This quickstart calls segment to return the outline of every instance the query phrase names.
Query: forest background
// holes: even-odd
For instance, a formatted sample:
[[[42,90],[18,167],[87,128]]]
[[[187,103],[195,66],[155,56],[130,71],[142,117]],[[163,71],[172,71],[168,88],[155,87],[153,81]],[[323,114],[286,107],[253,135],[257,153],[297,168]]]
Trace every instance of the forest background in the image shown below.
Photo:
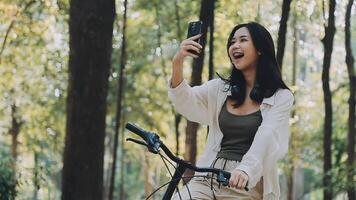
[[[193,162],[202,151],[207,134],[207,127],[188,122],[174,111],[167,94],[168,82],[171,72],[171,59],[185,36],[189,21],[203,20],[204,24],[205,55],[196,60],[188,59],[185,63],[184,75],[192,85],[198,85],[216,77],[215,72],[227,77],[231,67],[226,51],[227,37],[234,25],[255,20],[268,28],[273,37],[284,81],[294,91],[295,103],[290,121],[291,131],[289,154],[279,164],[282,199],[355,199],[355,88],[356,80],[354,62],[356,43],[356,21],[354,0],[272,0],[245,1],[241,0],[149,0],[101,0],[0,0],[0,199],[143,199],[156,188],[169,180],[170,176],[161,159],[140,146],[124,141],[133,135],[123,128],[126,122],[134,122],[144,129],[156,132],[170,149],[178,155]],[[160,199],[164,192],[160,191],[153,199]]]

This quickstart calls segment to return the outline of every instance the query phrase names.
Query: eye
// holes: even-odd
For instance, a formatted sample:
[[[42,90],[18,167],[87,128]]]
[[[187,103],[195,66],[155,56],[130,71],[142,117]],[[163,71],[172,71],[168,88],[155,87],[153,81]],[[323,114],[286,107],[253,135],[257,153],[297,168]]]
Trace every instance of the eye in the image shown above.
[[[241,42],[248,41],[247,39],[243,38],[240,40]]]

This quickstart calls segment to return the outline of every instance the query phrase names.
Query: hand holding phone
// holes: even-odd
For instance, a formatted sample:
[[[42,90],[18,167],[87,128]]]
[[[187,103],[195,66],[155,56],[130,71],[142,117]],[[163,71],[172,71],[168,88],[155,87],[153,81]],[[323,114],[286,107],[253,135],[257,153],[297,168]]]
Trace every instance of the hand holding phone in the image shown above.
[[[194,22],[190,22],[188,28],[187,38],[190,38],[197,35],[202,34],[202,28],[203,24],[202,21],[192,21]],[[194,40],[192,40],[198,43],[203,46],[202,41],[200,37]],[[189,50],[187,51],[196,55],[200,54],[199,53],[193,50]]]
[[[172,66],[173,66],[171,82],[171,87],[174,88],[178,86],[183,80],[183,62],[185,57],[190,56],[188,57],[198,58],[199,53],[203,50],[202,41],[200,38],[202,33],[202,22],[200,21],[195,21],[197,22],[193,22],[189,23],[188,33],[187,36],[188,38],[182,41],[180,45],[179,49],[174,56],[172,60]]]
[[[185,57],[188,56],[195,58],[199,58],[198,57],[203,48],[202,43],[201,45],[202,41],[200,38],[202,33],[202,22],[200,21],[196,21],[194,22],[190,22],[189,25],[188,32],[187,36],[188,38],[182,41],[179,49],[174,56],[172,61],[175,63],[179,63],[180,66],[182,64]]]

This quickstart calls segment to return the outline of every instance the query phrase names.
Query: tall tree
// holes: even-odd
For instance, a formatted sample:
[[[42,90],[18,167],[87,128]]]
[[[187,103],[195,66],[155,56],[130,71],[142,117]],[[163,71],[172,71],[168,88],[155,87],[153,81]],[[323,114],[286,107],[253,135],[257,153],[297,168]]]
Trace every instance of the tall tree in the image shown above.
[[[198,58],[194,59],[193,64],[191,77],[191,81],[190,85],[194,86],[201,85],[202,81],[203,61],[205,56],[204,51],[207,38],[207,30],[211,22],[212,18],[212,14],[214,10],[214,6],[215,0],[202,0],[201,5],[200,15],[200,19],[203,23],[201,40],[203,45],[203,48]],[[188,121],[186,128],[185,149],[185,153],[184,158],[194,164],[196,163],[197,145],[197,136],[198,124],[194,122]],[[194,172],[188,169],[185,174],[187,176],[191,176]]]
[[[213,10],[211,11],[211,15],[209,31],[209,65],[209,80],[213,79],[214,77],[214,13],[215,1],[213,1]]]
[[[331,146],[332,144],[332,97],[329,84],[329,75],[330,71],[331,57],[333,49],[333,41],[336,30],[335,25],[335,17],[334,15],[336,3],[335,0],[329,0],[329,11],[328,22],[325,28],[325,37],[321,40],[324,47],[324,53],[322,73],[322,84],[324,96],[324,106],[325,110],[324,127],[324,138],[323,142],[324,154],[324,165],[323,167],[324,171],[323,182],[323,186],[324,200],[331,200],[332,198],[331,176],[332,162]]]
[[[277,62],[281,69],[282,72],[282,70],[283,58],[284,54],[286,39],[287,29],[287,25],[290,9],[290,5],[292,0],[283,0],[282,8],[282,12],[278,34],[277,49],[277,53],[276,58],[277,56]]]
[[[20,129],[23,124],[23,122],[20,118],[19,120],[18,114],[17,107],[15,103],[14,102],[11,106],[11,127],[9,131],[9,133],[11,136],[11,148],[12,162],[12,166],[11,166],[14,172],[12,179],[15,183],[17,182],[16,173],[16,168],[17,154],[17,150],[18,140],[17,139],[20,133]],[[16,184],[11,186],[14,187],[10,190],[16,191]]]
[[[174,113],[174,123],[175,127],[176,143],[176,153],[177,157],[179,154],[179,150],[180,146],[179,140],[180,134],[179,127],[180,121],[181,123],[182,116],[174,110],[173,105],[172,106],[172,113]],[[182,33],[180,21],[180,16],[179,11],[180,11],[178,3],[178,0],[175,0],[174,2],[175,14],[175,18],[177,30],[177,35],[180,43],[182,40]]]
[[[144,153],[144,159],[141,161],[144,163],[142,163],[145,175],[144,179],[144,185],[145,197],[147,197],[152,193],[153,189],[153,185],[152,172],[153,172],[152,167],[152,163],[150,161],[150,152],[146,151]]]
[[[120,173],[120,190],[119,199],[125,199],[126,193],[125,189],[124,188],[124,181],[125,161],[125,135],[123,134],[124,132],[125,127],[123,125],[121,128],[122,135],[121,133],[121,151],[120,166],[121,164]],[[125,115],[123,112],[123,116],[120,118],[122,119],[121,124],[124,124],[125,120],[126,122]],[[124,103],[123,106],[124,108]]]
[[[11,142],[12,140],[11,147],[11,152],[13,159],[13,165],[14,171],[16,168],[17,150],[18,140],[17,140],[19,135],[21,126],[23,125],[23,120],[19,119],[19,115],[17,110],[18,108],[14,100],[11,106],[11,127],[9,131],[9,133],[11,136]],[[26,2],[25,1],[24,6],[17,10],[12,19],[7,29],[6,30],[5,35],[2,42],[0,50],[0,64],[2,60],[2,55],[4,51],[11,31],[14,27],[20,15],[28,11],[28,9],[36,2],[33,0]]]
[[[17,109],[17,107],[15,103],[14,102],[11,106],[11,127],[9,131],[9,133],[11,136],[11,154],[13,159],[12,162],[12,168],[15,173],[13,174],[14,176],[12,177],[14,182],[16,183],[17,182],[16,171],[16,165],[18,154],[17,148],[18,144],[18,138],[20,131],[20,129],[24,122],[23,123],[22,119],[19,119],[19,115]],[[17,185],[14,185],[14,191],[16,186]]]
[[[115,0],[70,0],[69,27],[69,46],[70,50],[69,59],[69,78],[67,104],[66,137],[63,162],[62,185],[62,199],[68,200],[73,199],[93,199],[97,200],[102,199],[104,147],[106,107],[106,101],[108,86],[108,79],[111,63],[113,25],[115,14]]]
[[[39,180],[40,180],[39,175],[39,157],[38,152],[34,151],[34,160],[33,177],[33,186],[34,184],[33,193],[33,199],[36,200],[38,199],[38,190],[40,189],[40,185]]]
[[[177,34],[179,41],[182,41],[182,32],[180,20],[180,11],[178,3],[178,0],[174,0],[175,16],[176,20]]]
[[[294,179],[295,163],[296,165],[295,159],[297,152],[296,142],[299,138],[296,138],[296,133],[295,129],[292,129],[290,139],[290,148],[289,152],[290,156],[290,161],[289,165],[290,167],[288,170],[288,175],[287,179],[288,189],[287,200],[291,200],[296,199],[294,189],[295,185],[294,184]],[[292,59],[292,85],[296,87],[297,81],[297,66],[298,44],[299,38],[298,34],[297,21],[296,3],[294,3],[293,10],[292,26],[293,30],[293,49],[292,54],[293,52]],[[292,117],[293,119],[296,115],[296,111],[294,108],[292,111]],[[296,104],[296,101],[293,103]],[[296,93],[293,94],[296,95]]]
[[[354,170],[355,166],[354,164],[355,160],[355,144],[356,126],[355,115],[356,93],[356,78],[354,70],[354,60],[352,52],[351,43],[351,39],[350,41],[351,36],[350,27],[351,11],[353,0],[349,0],[346,8],[345,23],[345,44],[346,56],[345,61],[347,65],[348,72],[349,78],[349,82],[350,94],[348,103],[349,103],[348,131],[348,147],[347,151],[348,157],[347,163],[348,169],[348,183],[353,183],[354,181],[353,179],[355,176]],[[347,191],[349,200],[355,200],[356,196],[355,192],[356,192],[355,184],[351,184]]]
[[[115,130],[114,141],[114,145],[112,154],[113,156],[112,161],[111,176],[109,190],[109,200],[113,200],[113,194],[115,182],[115,177],[116,173],[115,173],[117,158],[118,139],[119,137],[120,124],[122,105],[124,77],[126,75],[124,74],[125,70],[126,60],[126,35],[127,13],[127,0],[124,0],[124,4],[123,23],[122,28],[123,26],[122,35],[121,53],[120,64],[120,69],[118,81],[117,102],[116,109]]]
[[[14,102],[11,106],[11,127],[9,131],[10,134],[12,139],[11,148],[11,152],[14,162],[14,170],[16,167],[16,162],[18,154],[17,152],[18,138],[20,131],[20,129],[24,122],[20,119],[19,118],[16,104]]]

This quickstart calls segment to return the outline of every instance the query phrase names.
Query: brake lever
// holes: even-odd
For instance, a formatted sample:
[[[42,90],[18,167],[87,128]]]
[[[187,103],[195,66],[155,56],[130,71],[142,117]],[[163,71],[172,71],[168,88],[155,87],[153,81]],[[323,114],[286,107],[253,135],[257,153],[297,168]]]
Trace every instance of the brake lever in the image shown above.
[[[224,174],[220,171],[217,178],[218,182],[222,183],[223,186],[228,186],[229,182],[230,181],[226,178],[225,178]]]
[[[161,143],[153,143],[152,140],[149,140],[150,144],[151,143],[155,145],[150,145],[143,141],[132,138],[127,138],[126,141],[130,141],[136,143],[147,147],[149,151],[149,152],[157,154],[159,153],[159,150]]]
[[[159,150],[162,144],[162,142],[160,140],[158,135],[154,133],[150,132],[150,137],[148,137],[146,141],[148,146],[148,150],[152,153],[157,154],[159,153]]]
[[[147,142],[146,144],[145,142],[132,138],[127,138],[126,141],[130,141],[136,143],[147,147],[148,148]]]
[[[227,186],[229,185],[229,178],[225,178],[224,173],[221,171],[220,171],[217,178],[218,182],[222,183],[222,185],[226,187]],[[245,191],[249,191],[248,187],[246,185],[244,189]]]

